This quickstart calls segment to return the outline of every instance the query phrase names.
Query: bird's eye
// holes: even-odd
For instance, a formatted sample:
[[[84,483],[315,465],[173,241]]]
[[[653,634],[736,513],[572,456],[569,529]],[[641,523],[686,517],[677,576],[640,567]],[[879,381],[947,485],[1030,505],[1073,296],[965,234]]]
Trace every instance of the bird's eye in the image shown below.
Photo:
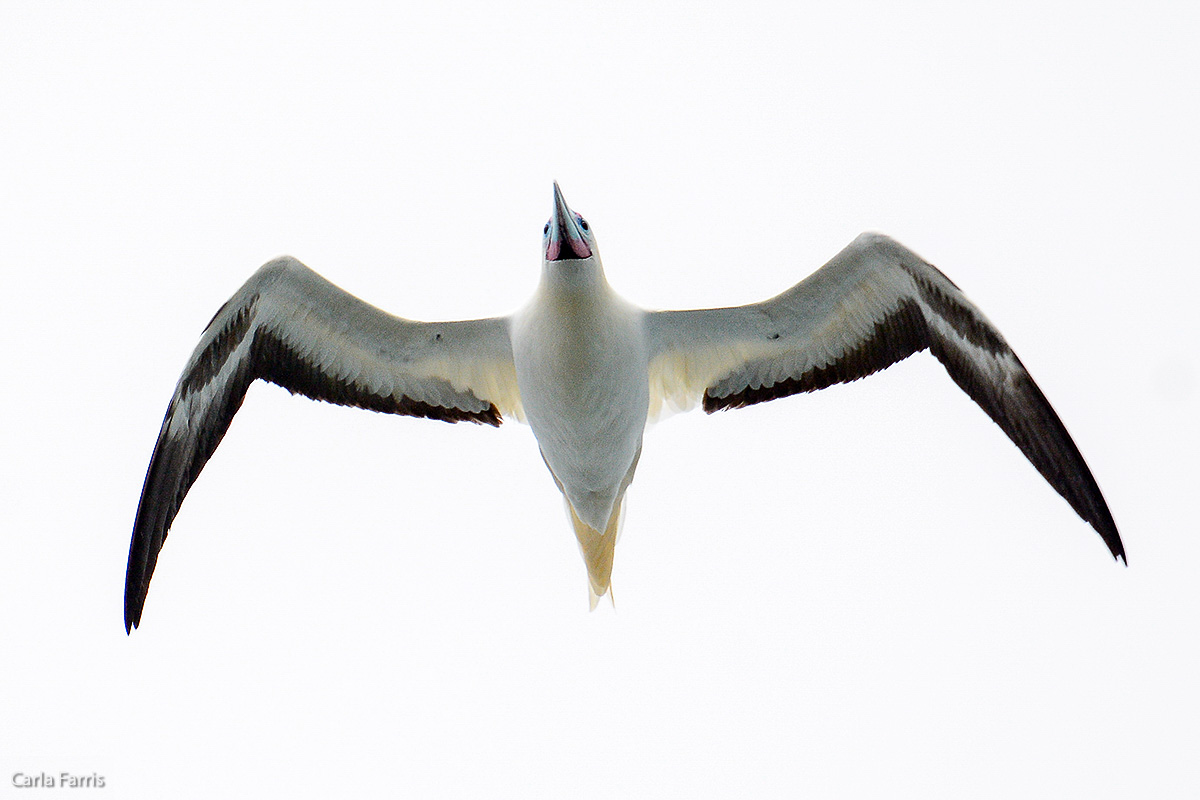
[[[584,231],[591,231],[588,223],[582,216],[578,217],[580,226]]]
[[[550,222],[547,222],[544,226],[543,230],[543,234],[546,235],[548,234],[550,226]]]

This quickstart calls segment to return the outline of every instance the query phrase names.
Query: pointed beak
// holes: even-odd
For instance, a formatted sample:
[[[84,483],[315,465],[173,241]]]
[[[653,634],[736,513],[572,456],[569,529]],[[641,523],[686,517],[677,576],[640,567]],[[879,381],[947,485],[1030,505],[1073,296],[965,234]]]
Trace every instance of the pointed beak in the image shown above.
[[[573,259],[585,259],[591,257],[592,250],[579,227],[579,219],[575,213],[570,210],[556,181],[554,187],[554,210],[549,226],[545,257],[547,261],[555,261]]]

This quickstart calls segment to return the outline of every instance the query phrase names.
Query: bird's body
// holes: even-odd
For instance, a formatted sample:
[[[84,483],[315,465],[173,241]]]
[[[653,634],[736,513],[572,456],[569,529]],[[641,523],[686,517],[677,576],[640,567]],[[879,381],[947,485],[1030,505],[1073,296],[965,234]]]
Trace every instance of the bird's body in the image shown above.
[[[588,222],[568,208],[556,184],[554,216],[546,226],[542,275],[532,301],[510,317],[442,323],[413,322],[386,314],[335,287],[292,258],[267,263],[214,316],[176,386],[147,474],[130,549],[125,602],[126,630],[137,626],[159,550],[188,490],[219,443],[251,382],[262,378],[315,399],[411,416],[499,425],[502,417],[526,419],[565,502],[586,563],[591,604],[608,591],[623,500],[640,457],[646,420],[665,404],[684,408],[701,401],[706,411],[735,408],[864,377],[920,350],[930,349],[960,387],[987,412],[1057,491],[1099,532],[1115,557],[1125,558],[1119,535],[1094,478],[1056,415],[994,326],[937,270],[888,237],[865,233],[806,280],[773,299],[748,306],[690,311],[645,311],[622,300],[607,283]]]
[[[544,460],[569,505],[569,512],[588,567],[590,596],[593,602],[608,589],[615,535],[621,504],[639,458],[648,409],[648,363],[644,333],[644,312],[623,301],[609,286],[597,259],[583,259],[566,262],[548,262],[531,304],[513,316],[511,333],[518,388],[523,401],[526,418],[538,442]]]

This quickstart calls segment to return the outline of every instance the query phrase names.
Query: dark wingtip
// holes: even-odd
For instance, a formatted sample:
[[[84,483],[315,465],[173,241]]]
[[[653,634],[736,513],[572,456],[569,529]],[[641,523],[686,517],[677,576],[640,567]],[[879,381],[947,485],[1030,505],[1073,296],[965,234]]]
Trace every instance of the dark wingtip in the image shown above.
[[[1111,521],[1111,514],[1108,527],[1107,525],[1107,530],[1100,530],[1102,538],[1108,546],[1115,560],[1120,560],[1127,568],[1128,562],[1124,546],[1114,522]],[[1107,505],[1104,510],[1107,511]]]
[[[1115,541],[1115,544],[1110,544],[1110,549],[1115,561],[1119,561],[1126,567],[1128,567],[1128,559],[1123,544],[1118,536]]]
[[[1124,546],[1119,534],[1114,527],[1107,530],[1097,529],[1115,561],[1122,563],[1126,567],[1128,567],[1128,561]]]
[[[124,622],[127,635],[137,628],[140,622],[148,590],[148,575],[152,574],[157,553],[148,565],[144,554],[147,547],[147,537],[143,529],[144,518],[140,507],[131,543],[124,590]]]
[[[1125,548],[1116,524],[1099,488],[1089,471],[1087,475],[1091,484],[1091,498],[1097,507],[1086,516],[1079,508],[1075,509],[1093,528],[1100,536],[1115,560],[1122,561],[1127,568],[1128,564]],[[1079,456],[1081,463],[1083,456]]]
[[[127,581],[124,600],[124,622],[127,635],[138,627],[144,603],[144,595],[140,598],[134,595],[132,588],[141,581],[136,582],[128,576]]]
[[[139,626],[142,609],[140,603],[136,605],[127,601],[125,608],[124,622],[125,626],[126,634],[129,635]]]

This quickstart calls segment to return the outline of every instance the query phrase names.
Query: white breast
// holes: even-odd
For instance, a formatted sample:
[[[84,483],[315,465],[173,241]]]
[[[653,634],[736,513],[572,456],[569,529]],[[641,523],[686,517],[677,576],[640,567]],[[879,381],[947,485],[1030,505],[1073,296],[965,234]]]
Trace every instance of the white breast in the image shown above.
[[[531,304],[514,316],[512,330],[514,358],[518,383],[527,418],[547,464],[580,518],[597,530],[604,530],[620,489],[638,453],[648,411],[648,360],[643,326],[644,312],[618,298],[602,280],[587,284],[544,281]]]

